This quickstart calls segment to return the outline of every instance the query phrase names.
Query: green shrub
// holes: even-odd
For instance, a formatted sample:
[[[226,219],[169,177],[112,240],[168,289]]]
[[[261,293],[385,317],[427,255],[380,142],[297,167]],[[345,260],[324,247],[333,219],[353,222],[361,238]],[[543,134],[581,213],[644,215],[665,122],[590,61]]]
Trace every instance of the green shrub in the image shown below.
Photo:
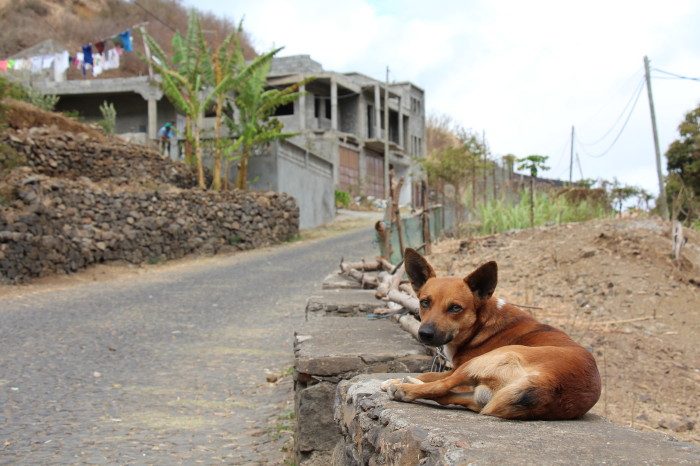
[[[30,86],[24,86],[14,82],[4,77],[0,77],[0,99],[7,97],[26,102],[47,111],[53,111],[59,100],[59,96],[48,94],[45,95]]]
[[[599,203],[592,203],[588,201],[573,202],[562,196],[557,196],[544,192],[535,192],[535,225],[568,223],[606,217],[610,215],[610,211]],[[514,204],[500,199],[494,200],[480,207],[481,233],[489,234],[516,229],[530,228],[529,209],[529,193],[523,191],[520,195],[519,201]]]
[[[341,190],[335,190],[335,201],[336,207],[341,208],[347,208],[352,201],[352,199],[349,193]]]
[[[116,126],[116,110],[113,104],[105,101],[98,107],[102,115],[102,119],[98,122],[99,126],[103,129],[105,133],[109,134],[113,134],[115,130]]]

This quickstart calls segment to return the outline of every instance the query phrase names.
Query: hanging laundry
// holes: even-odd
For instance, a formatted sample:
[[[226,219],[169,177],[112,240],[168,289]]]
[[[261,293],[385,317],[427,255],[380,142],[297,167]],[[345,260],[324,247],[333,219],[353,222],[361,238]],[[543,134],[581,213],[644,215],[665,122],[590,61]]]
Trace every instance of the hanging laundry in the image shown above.
[[[73,61],[73,66],[77,69],[81,69],[84,61],[84,56],[83,52],[78,52],[74,58]]]
[[[132,30],[126,30],[121,33],[117,36],[119,40],[121,43],[122,48],[127,52],[132,52],[133,50],[131,31]]]
[[[104,58],[103,54],[99,53],[94,53],[92,57],[93,59],[93,65],[92,69],[93,77],[96,77],[100,75],[104,71],[103,67],[104,63]]]
[[[103,66],[104,70],[118,69],[120,65],[120,56],[117,47],[107,50],[105,62]]]
[[[8,61],[6,60],[0,60],[0,72],[7,72],[8,68]]]
[[[88,44],[82,47],[83,57],[83,63],[92,65],[93,63],[92,44]]]
[[[54,55],[43,55],[42,57],[41,55],[42,63],[41,68],[42,70],[46,70],[52,68],[53,66],[54,61],[55,57]]]
[[[88,44],[82,47],[83,53],[82,72],[84,77],[86,75],[86,71],[88,67],[92,67],[93,63],[92,48],[91,44]]]
[[[34,73],[40,73],[42,69],[43,57],[41,56],[35,56],[30,58],[31,64],[31,72]]]
[[[103,53],[105,49],[105,42],[103,41],[99,41],[94,44],[94,48],[96,49],[98,53]]]
[[[70,59],[69,55],[67,51],[56,53],[54,61],[54,81],[63,81],[65,77],[64,75],[70,66]]]

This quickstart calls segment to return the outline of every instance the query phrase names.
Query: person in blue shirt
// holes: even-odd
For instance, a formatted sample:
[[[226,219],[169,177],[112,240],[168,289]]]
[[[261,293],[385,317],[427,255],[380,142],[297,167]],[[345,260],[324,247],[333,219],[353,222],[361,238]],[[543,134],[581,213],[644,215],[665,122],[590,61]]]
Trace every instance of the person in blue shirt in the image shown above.
[[[169,121],[164,124],[158,131],[159,142],[160,142],[159,146],[161,154],[168,156],[170,155],[171,147],[171,141],[176,135],[175,123],[173,121]]]

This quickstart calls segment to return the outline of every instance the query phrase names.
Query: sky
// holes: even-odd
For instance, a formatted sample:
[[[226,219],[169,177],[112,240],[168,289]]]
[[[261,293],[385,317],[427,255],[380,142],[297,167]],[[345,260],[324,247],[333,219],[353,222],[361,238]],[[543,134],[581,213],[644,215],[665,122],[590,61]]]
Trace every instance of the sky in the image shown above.
[[[641,1],[590,0],[583,1],[389,0],[239,0],[231,3],[215,0],[185,0],[188,4],[229,17],[237,23],[243,16],[244,25],[258,52],[284,45],[281,55],[309,54],[327,70],[342,72],[358,71],[383,81],[388,65],[392,82],[409,80],[425,90],[427,113],[446,114],[459,124],[480,133],[484,132],[493,156],[541,154],[549,156],[547,177],[568,179],[572,124],[575,128],[575,150],[581,164],[574,163],[574,177],[613,179],[659,193],[647,91],[643,86],[643,55],[651,60],[652,84],[661,152],[678,136],[676,128],[686,113],[700,104],[700,81],[675,79],[654,69],[700,79],[700,2],[695,0]]]

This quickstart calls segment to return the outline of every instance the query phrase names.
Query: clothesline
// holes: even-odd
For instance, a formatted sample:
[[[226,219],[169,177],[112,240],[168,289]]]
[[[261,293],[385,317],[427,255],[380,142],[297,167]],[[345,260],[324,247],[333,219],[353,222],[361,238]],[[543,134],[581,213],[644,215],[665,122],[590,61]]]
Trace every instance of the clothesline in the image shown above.
[[[105,71],[119,68],[121,55],[125,52],[133,52],[132,29],[141,27],[148,22],[141,22],[119,33],[97,41],[86,43],[80,51],[71,56],[66,49],[56,53],[45,54],[22,58],[0,60],[0,72],[17,71],[28,71],[34,75],[53,68],[55,80],[59,80],[62,75],[72,65],[81,70],[84,77],[90,69],[95,78]],[[109,42],[113,44],[112,48],[107,46]]]

